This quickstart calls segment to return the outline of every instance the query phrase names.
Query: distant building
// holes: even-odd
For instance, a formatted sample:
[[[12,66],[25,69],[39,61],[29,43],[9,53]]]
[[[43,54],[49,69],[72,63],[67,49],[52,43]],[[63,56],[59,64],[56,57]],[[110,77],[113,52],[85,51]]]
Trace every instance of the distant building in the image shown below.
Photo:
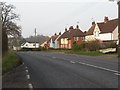
[[[109,20],[108,17],[105,17],[104,20],[104,22],[98,23],[92,22],[92,25],[86,34],[85,41],[89,41],[97,39],[100,40],[105,41],[109,41],[113,40],[117,41],[118,39],[118,19]]]
[[[58,47],[57,41],[60,36],[61,36],[61,32],[59,32],[58,36],[56,33],[52,36],[51,37],[49,41],[50,47],[50,48],[57,49]]]
[[[21,48],[32,48],[30,49],[35,48],[39,48],[39,43],[38,42],[34,43],[36,42],[25,42],[27,43],[23,43],[21,46]]]
[[[73,45],[73,42],[76,42],[76,44],[80,44],[81,42],[85,40],[85,34],[80,30],[78,24],[75,29],[74,27],[73,29],[73,26],[70,27],[68,31],[65,27],[65,32],[59,37],[57,41],[58,41],[58,48],[69,49],[71,49]]]
[[[44,41],[40,46],[40,47],[47,48],[47,42],[49,41]]]

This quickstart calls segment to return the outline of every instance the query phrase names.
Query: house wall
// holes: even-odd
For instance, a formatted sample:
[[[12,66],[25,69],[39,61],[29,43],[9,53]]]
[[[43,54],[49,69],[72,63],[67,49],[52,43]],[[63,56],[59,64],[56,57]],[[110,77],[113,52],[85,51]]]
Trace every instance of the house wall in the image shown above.
[[[89,35],[85,36],[85,41],[91,41],[96,39],[94,35]]]
[[[85,36],[85,41],[91,41],[96,39],[100,39],[100,36],[95,36],[95,32],[99,32],[100,34],[100,30],[97,24],[96,25],[92,35],[89,35]]]
[[[58,38],[62,35],[59,35],[54,42],[56,43],[54,43],[54,47],[55,49],[59,48],[58,44],[58,40],[57,42]]]
[[[114,30],[112,34],[113,34],[113,40],[118,40],[118,25],[115,30]]]
[[[55,45],[54,44],[51,38],[50,43],[50,48],[54,48]]]
[[[47,41],[46,41],[39,46],[44,47],[47,43]]]
[[[103,33],[105,34],[100,34],[100,40],[113,40],[113,34],[111,33]]]
[[[25,44],[20,47],[23,48],[36,48],[34,47],[39,48],[39,42],[38,44],[37,42],[35,47],[35,43],[30,43],[26,42]]]
[[[63,48],[70,49],[71,47],[71,40],[68,40],[68,38],[61,38],[59,42],[58,40],[58,48]]]

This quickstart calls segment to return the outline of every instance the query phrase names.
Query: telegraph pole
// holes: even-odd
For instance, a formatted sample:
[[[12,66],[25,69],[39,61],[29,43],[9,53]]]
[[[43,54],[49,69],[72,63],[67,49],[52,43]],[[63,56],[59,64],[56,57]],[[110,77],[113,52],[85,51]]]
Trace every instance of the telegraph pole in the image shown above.
[[[36,48],[36,27],[35,29],[35,50]]]
[[[118,41],[119,39],[118,48],[118,56],[120,60],[120,0],[119,0],[117,4],[118,4]]]

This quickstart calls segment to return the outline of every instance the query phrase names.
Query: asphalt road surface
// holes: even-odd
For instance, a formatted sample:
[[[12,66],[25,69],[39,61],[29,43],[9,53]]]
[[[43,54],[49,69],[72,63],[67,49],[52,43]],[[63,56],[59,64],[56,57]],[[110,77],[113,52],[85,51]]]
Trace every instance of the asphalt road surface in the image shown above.
[[[92,57],[88,56],[71,55],[63,54],[52,53],[42,52],[33,52],[30,51],[26,52],[19,52],[17,53],[22,59],[25,64],[28,68],[29,74],[30,74],[30,78],[34,88],[118,88],[118,78],[120,75],[118,71],[118,61],[117,57],[103,56]]]

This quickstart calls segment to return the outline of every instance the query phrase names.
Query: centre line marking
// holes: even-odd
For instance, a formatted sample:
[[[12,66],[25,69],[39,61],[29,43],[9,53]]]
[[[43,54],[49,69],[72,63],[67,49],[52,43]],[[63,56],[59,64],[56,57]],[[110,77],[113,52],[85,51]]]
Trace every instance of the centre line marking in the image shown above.
[[[30,82],[28,85],[28,86],[30,90],[33,90],[33,86]]]
[[[29,67],[26,66],[25,68],[27,69]]]
[[[27,75],[27,79],[30,79],[30,75]]]
[[[120,73],[120,72],[117,72],[119,71],[109,69],[102,67],[90,64],[79,62],[78,63],[80,64],[93,67],[104,70],[116,73]]]
[[[28,70],[25,71],[28,73]]]
[[[51,57],[54,59],[56,59],[56,57]]]
[[[76,62],[73,61],[71,61],[69,62],[74,64]]]
[[[114,73],[115,75],[120,76],[120,73]]]

